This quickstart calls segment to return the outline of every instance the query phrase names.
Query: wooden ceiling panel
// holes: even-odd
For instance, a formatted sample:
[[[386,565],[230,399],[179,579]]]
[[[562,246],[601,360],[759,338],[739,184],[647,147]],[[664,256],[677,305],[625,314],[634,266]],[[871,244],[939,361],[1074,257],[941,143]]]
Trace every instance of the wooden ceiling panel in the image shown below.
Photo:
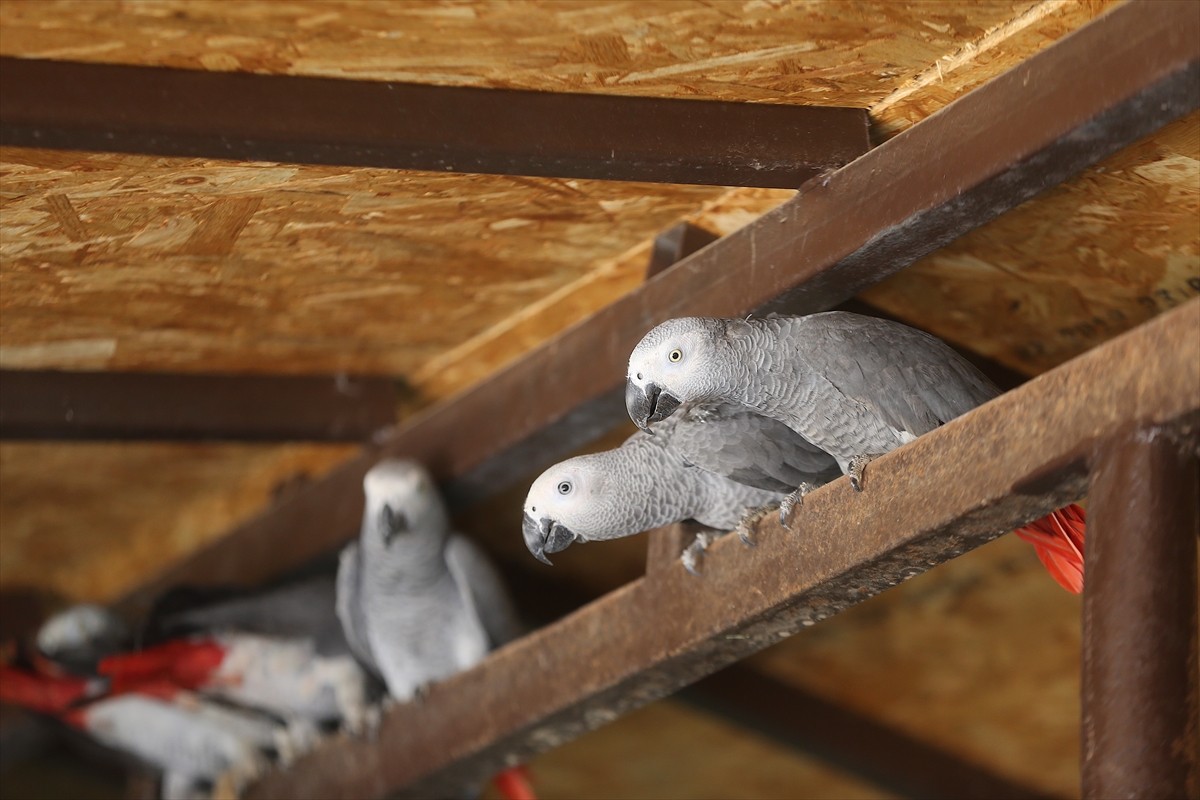
[[[1015,781],[1061,798],[1079,796],[1079,715],[1080,597],[1063,592],[1049,577],[1030,547],[1010,534],[867,601],[748,660],[753,667],[871,717],[973,763],[983,764]]]
[[[642,253],[655,233],[684,216],[723,234],[779,202],[752,190],[722,194],[720,189],[452,175],[64,153],[6,148],[0,155],[4,271],[0,276],[0,366],[296,373],[363,372],[402,376],[420,388],[419,406],[462,388],[557,330],[614,299],[640,281]],[[1040,1],[967,4],[729,3],[478,3],[0,3],[1,52],[28,56],[551,89],[575,89],[731,99],[870,104],[883,134],[911,123],[1098,14],[1112,3]],[[595,70],[623,46],[622,71]]]
[[[3,54],[201,69],[347,77],[438,84],[663,96],[688,96],[768,102],[790,102],[867,107],[884,98],[902,81],[1024,14],[1064,13],[1056,0],[986,0],[969,4],[804,2],[797,0],[725,0],[721,2],[379,2],[116,2],[109,0],[28,3],[11,1],[0,4]],[[1080,10],[1089,15],[1104,4],[1096,2]]]
[[[1,153],[0,192],[7,199],[1,225],[0,364],[6,367],[83,368],[290,373],[379,373],[399,376],[589,273],[597,259],[631,248],[722,191],[718,188],[465,175],[60,153],[6,147]]]
[[[358,448],[352,445],[301,445],[267,446],[216,444],[52,444],[0,443],[0,527],[4,531],[0,554],[0,586],[7,592],[23,587],[52,592],[72,601],[113,602],[132,584],[160,570],[224,533],[229,526],[265,507],[299,481],[317,477]]]
[[[1037,375],[1155,316],[1200,294],[1200,112],[1195,112],[967,235],[863,293],[866,301],[943,337],[1028,374]]]
[[[542,798],[569,797],[581,800],[724,797],[752,798],[785,797],[801,800],[809,798],[887,798],[893,794],[798,751],[792,750],[741,726],[736,726],[677,701],[665,700],[646,707],[533,760],[530,765],[536,790]],[[485,800],[498,797],[493,791]]]

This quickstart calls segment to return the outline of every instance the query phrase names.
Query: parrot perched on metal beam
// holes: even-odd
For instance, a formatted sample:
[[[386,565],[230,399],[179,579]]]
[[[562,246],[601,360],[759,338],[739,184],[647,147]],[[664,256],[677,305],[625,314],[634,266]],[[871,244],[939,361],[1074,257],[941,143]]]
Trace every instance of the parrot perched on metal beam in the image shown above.
[[[87,604],[74,606],[50,618],[39,630],[37,640],[40,655],[76,674],[92,674],[105,680],[106,693],[118,693],[152,680],[166,680],[178,686],[264,710],[297,724],[303,721],[322,726],[344,724],[352,733],[363,732],[371,716],[372,680],[352,655],[335,612],[335,588],[333,576],[319,576],[170,613],[153,612],[146,627],[155,644],[134,650],[123,622],[110,610]]]
[[[899,323],[838,311],[802,316],[773,316],[763,319],[679,318],[654,327],[633,350],[628,363],[626,405],[631,418],[644,432],[679,411],[733,403],[780,422],[832,457],[860,492],[867,463],[999,395],[999,389],[940,339]],[[1020,537],[1033,543],[1041,560],[1061,586],[1073,592],[1082,591],[1084,516],[1082,509],[1073,505],[1017,532]],[[781,505],[781,522],[788,525],[793,508],[801,502],[807,487],[797,487]]]
[[[714,406],[675,415],[658,426],[653,436],[638,431],[616,449],[568,459],[548,469],[532,483],[524,506],[523,535],[527,547],[534,556],[549,565],[548,555],[565,550],[571,543],[620,538],[689,518],[720,531],[733,529],[749,509],[779,504],[786,492],[801,484],[821,484],[840,475],[835,460],[778,422],[734,406]],[[703,537],[684,554],[685,567],[694,572],[695,558],[708,542]],[[750,533],[743,526],[739,531],[745,541]]]
[[[519,636],[523,628],[499,576],[482,551],[468,539],[452,531],[447,510],[428,471],[413,461],[390,459],[376,465],[364,476],[364,509],[359,538],[342,550],[337,579],[337,613],[351,647],[360,660],[384,680],[390,696],[400,702],[412,699],[432,683],[476,665],[489,651]],[[493,779],[501,793],[512,800],[534,797],[522,767],[507,769]]]
[[[475,665],[492,649],[519,635],[517,616],[494,568],[471,541],[451,532],[448,514],[431,478],[421,466],[411,461],[388,460],[372,468],[364,478],[365,508],[359,539],[342,550],[338,575],[337,612],[351,646],[359,659],[383,679],[391,696],[400,701],[409,700],[429,683]]]
[[[108,746],[128,753],[171,776],[163,785],[163,796],[204,796],[203,786],[226,784],[235,791],[266,769],[269,755],[286,762],[294,756],[292,731],[271,717],[214,704],[166,680],[155,678],[114,688],[105,681],[38,670],[23,670],[4,664],[0,668],[0,700],[52,716]]]

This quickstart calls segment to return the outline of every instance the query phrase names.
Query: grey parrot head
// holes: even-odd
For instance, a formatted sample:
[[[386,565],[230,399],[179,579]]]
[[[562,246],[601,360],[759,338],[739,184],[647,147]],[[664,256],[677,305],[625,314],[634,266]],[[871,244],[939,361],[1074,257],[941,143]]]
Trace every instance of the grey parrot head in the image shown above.
[[[633,350],[629,359],[625,400],[629,416],[638,427],[648,433],[652,433],[651,426],[670,416],[682,406],[713,398],[719,391],[719,377],[729,370],[721,368],[722,344],[725,340],[727,321],[714,318],[687,317],[670,320],[652,329]]]
[[[613,537],[611,521],[613,509],[620,503],[615,493],[607,491],[607,475],[601,464],[604,453],[568,459],[548,469],[532,483],[525,502],[522,528],[525,544],[534,557],[546,564],[552,564],[546,555],[563,551],[573,543]]]
[[[420,464],[409,460],[389,459],[380,462],[367,472],[363,482],[365,498],[364,522],[362,536],[369,549],[388,548],[405,536],[414,533],[434,535],[446,532],[449,526],[448,515],[432,478]]]
[[[39,629],[36,635],[36,643],[40,653],[60,663],[77,664],[92,664],[103,657],[127,648],[133,637],[126,623],[111,610],[95,604],[77,604],[50,617]]]

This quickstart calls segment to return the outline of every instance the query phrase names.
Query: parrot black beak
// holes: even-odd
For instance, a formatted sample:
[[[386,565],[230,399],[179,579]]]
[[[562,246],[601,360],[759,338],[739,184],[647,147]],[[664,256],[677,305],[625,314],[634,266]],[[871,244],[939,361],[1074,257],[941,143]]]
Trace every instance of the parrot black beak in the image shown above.
[[[395,537],[409,530],[410,524],[406,514],[402,511],[396,511],[386,504],[383,511],[384,531],[383,535],[385,546],[388,546]]]
[[[546,555],[563,551],[573,543],[576,537],[570,530],[548,518],[535,520],[527,514],[523,520],[523,535],[527,548],[534,557],[548,565],[553,565]]]
[[[653,435],[651,424],[667,418],[680,406],[680,401],[668,392],[664,392],[660,387],[651,382],[643,389],[627,379],[627,384],[625,397],[627,410],[631,419],[643,432]]]

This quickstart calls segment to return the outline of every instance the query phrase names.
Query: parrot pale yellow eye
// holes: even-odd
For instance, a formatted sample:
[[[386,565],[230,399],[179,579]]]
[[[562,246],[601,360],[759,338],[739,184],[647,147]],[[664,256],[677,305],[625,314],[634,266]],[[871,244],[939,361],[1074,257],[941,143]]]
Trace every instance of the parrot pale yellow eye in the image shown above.
[[[569,494],[572,488],[571,484],[565,481],[558,484],[558,492],[563,495]]]
[[[672,362],[679,362],[682,357],[682,353],[680,349],[676,348],[669,352],[668,358]]]

